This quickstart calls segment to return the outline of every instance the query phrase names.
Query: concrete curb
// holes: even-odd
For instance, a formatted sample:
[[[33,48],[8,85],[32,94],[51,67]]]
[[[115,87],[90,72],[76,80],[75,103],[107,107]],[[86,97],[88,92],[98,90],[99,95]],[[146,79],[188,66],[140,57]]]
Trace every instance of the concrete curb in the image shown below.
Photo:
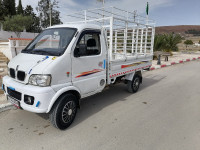
[[[14,106],[10,103],[6,103],[8,104],[1,104],[0,107],[0,113],[6,111],[7,110],[14,109],[16,107]]]
[[[186,62],[195,61],[196,60],[200,60],[200,57],[195,57],[197,58],[185,59],[174,62],[172,62],[168,64],[163,64],[159,66],[151,67],[150,70],[151,71],[162,68],[174,65],[179,64]]]

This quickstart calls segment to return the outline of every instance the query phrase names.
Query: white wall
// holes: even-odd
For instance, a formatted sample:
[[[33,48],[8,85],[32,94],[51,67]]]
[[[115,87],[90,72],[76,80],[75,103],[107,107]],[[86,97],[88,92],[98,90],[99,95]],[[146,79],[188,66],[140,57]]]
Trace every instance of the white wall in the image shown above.
[[[11,59],[21,52],[21,50],[25,48],[31,41],[32,40],[27,40],[19,39],[17,40],[9,39],[9,42],[0,42],[0,52],[1,52],[9,59]]]
[[[17,38],[16,34],[13,32],[4,31],[0,31],[0,40],[4,40],[4,41],[9,39],[7,38],[11,38],[12,35],[12,38]],[[31,38],[32,39],[38,35],[38,33],[23,32],[21,32],[20,38]]]
[[[0,52],[2,52],[7,58],[11,59],[12,58],[12,54],[10,49],[9,48],[9,42],[1,42],[0,45]]]
[[[22,41],[24,40],[17,41],[19,40],[9,40],[9,38],[17,38],[16,34],[13,32],[3,31],[1,28],[0,30],[0,41],[4,41],[2,42],[0,42],[0,52],[1,52],[9,59],[13,58],[16,54],[16,53],[18,54],[24,47],[25,49],[25,47],[30,41],[31,40],[27,41],[27,40]],[[38,34],[39,33],[22,32],[21,33],[20,38],[30,39],[34,39]],[[0,28],[2,27],[1,25]],[[5,42],[6,41],[8,42]]]

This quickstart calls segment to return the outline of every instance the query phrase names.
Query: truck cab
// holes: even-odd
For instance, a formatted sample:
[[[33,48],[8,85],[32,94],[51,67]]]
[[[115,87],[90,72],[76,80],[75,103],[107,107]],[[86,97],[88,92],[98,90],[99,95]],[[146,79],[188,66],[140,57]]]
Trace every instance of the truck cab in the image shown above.
[[[105,87],[106,73],[106,45],[103,37],[104,33],[102,28],[96,25],[85,24],[81,25],[77,25],[73,24],[73,26],[67,25],[60,25],[49,28],[45,30],[41,33],[16,57],[11,60],[8,66],[9,68],[9,75],[3,78],[3,84],[5,92],[9,99],[16,99],[16,106],[25,110],[37,113],[48,113],[55,102],[64,92],[73,92],[77,100],[79,99],[101,91]],[[77,101],[78,105],[79,101]]]

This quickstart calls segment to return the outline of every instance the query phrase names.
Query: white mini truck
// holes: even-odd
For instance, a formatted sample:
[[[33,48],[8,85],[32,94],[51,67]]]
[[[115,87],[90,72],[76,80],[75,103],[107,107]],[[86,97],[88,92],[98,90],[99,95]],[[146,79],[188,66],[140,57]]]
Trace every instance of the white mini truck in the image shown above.
[[[147,17],[143,17],[136,14],[113,7],[106,8],[92,9],[78,12],[67,16],[75,20],[75,22],[71,22],[60,25],[53,26],[46,29],[42,32],[19,54],[10,61],[8,65],[9,69],[8,76],[3,77],[3,82],[2,87],[8,100],[17,107],[35,113],[49,113],[49,117],[52,124],[59,129],[63,130],[70,126],[76,116],[77,110],[80,106],[80,99],[93,95],[102,91],[107,86],[119,81],[124,81],[127,85],[128,92],[137,92],[142,80],[142,70],[150,68],[152,64],[154,33],[154,22]],[[82,20],[76,21],[77,18]]]

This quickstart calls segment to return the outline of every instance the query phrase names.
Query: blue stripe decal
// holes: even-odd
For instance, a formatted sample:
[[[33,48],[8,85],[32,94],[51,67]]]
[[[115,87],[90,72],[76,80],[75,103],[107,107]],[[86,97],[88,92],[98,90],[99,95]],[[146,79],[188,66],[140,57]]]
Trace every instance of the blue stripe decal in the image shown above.
[[[4,90],[4,85],[2,83],[2,90]]]
[[[47,56],[41,61],[44,61],[50,57],[48,56]]]
[[[40,103],[40,101],[38,101],[36,105],[36,107],[38,107]]]
[[[15,88],[11,87],[7,87],[10,89],[14,91],[15,91]]]
[[[106,69],[106,60],[104,60],[104,69]]]
[[[28,74],[30,74],[32,70],[33,69],[31,69]]]

